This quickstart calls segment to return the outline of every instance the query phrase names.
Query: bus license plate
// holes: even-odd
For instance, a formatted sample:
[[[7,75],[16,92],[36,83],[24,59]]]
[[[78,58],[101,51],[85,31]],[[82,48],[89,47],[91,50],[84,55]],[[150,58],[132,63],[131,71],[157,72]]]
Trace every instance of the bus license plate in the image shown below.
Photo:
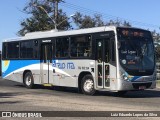
[[[145,86],[139,86],[139,90],[142,90],[146,88]]]

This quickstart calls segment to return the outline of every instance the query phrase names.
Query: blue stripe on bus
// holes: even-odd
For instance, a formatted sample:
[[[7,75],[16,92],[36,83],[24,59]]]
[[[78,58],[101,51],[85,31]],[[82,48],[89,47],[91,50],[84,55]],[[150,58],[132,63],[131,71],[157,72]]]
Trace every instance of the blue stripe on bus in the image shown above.
[[[3,60],[2,63],[2,77],[4,77],[14,71],[21,68],[25,67],[29,65],[40,63],[40,60],[10,60],[6,61],[8,60]]]
[[[143,76],[134,76],[131,80],[131,81],[135,81],[141,77]]]

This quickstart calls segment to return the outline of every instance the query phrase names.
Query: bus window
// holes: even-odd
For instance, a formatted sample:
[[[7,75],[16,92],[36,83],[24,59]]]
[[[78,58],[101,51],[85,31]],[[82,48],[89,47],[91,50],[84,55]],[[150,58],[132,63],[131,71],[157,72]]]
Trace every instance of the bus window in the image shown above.
[[[70,51],[71,57],[90,57],[92,52],[91,45],[92,47],[91,37],[89,36],[79,36],[75,37],[71,37],[71,53]]]
[[[34,41],[34,45],[33,50],[34,48],[33,58],[38,59],[39,57],[39,44],[38,40],[36,40]]]
[[[18,60],[19,56],[19,42],[10,42],[9,44],[8,42],[7,49],[8,53],[7,54],[7,58],[13,59],[17,58]]]
[[[56,56],[57,58],[68,57],[69,53],[69,39],[67,38],[58,38],[56,41]]]
[[[111,59],[114,63],[115,59],[115,43],[113,39],[111,42]]]
[[[33,44],[34,46],[33,41],[24,41],[26,42],[21,42],[20,45],[20,57],[23,58],[33,58],[33,52],[34,54],[33,48]]]
[[[41,62],[46,63],[47,63],[48,59],[51,64],[52,62],[52,55],[53,49],[52,44],[42,44],[41,47]]]
[[[97,57],[98,63],[102,63],[102,51],[103,53],[102,49],[103,51],[102,44],[102,40],[97,40],[98,44],[97,47],[98,45],[97,50]]]
[[[3,49],[2,58],[5,59],[7,58],[7,43],[4,43],[3,45]]]
[[[104,53],[105,55],[104,58],[105,56],[104,60],[106,63],[110,62],[110,57],[111,59],[110,52],[110,40],[109,39],[105,39],[105,45],[104,50],[105,48],[105,53]]]

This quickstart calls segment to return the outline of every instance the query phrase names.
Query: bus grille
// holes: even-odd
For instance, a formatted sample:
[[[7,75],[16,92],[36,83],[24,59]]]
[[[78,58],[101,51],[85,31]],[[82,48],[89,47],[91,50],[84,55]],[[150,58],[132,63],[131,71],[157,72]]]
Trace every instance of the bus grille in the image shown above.
[[[152,84],[152,82],[148,82],[150,83],[132,83],[133,87],[133,88],[138,89],[139,89],[140,86],[146,86],[144,87],[149,88]]]

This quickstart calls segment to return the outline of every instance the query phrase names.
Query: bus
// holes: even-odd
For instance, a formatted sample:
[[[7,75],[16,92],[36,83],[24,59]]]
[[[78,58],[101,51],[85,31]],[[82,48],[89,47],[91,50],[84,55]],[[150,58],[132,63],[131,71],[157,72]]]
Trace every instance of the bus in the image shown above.
[[[110,91],[119,94],[123,94],[128,91],[137,90],[154,89],[156,86],[156,68],[154,50],[154,45],[152,37],[151,32],[143,29],[137,28],[128,27],[106,26],[102,26],[104,27],[99,27],[75,30],[65,31],[44,31],[28,33],[24,36],[19,38],[6,40],[2,43],[2,77],[5,79],[11,80],[22,83],[28,88],[33,88],[35,84],[70,87],[77,88],[79,91],[87,95],[93,95],[97,91]]]

